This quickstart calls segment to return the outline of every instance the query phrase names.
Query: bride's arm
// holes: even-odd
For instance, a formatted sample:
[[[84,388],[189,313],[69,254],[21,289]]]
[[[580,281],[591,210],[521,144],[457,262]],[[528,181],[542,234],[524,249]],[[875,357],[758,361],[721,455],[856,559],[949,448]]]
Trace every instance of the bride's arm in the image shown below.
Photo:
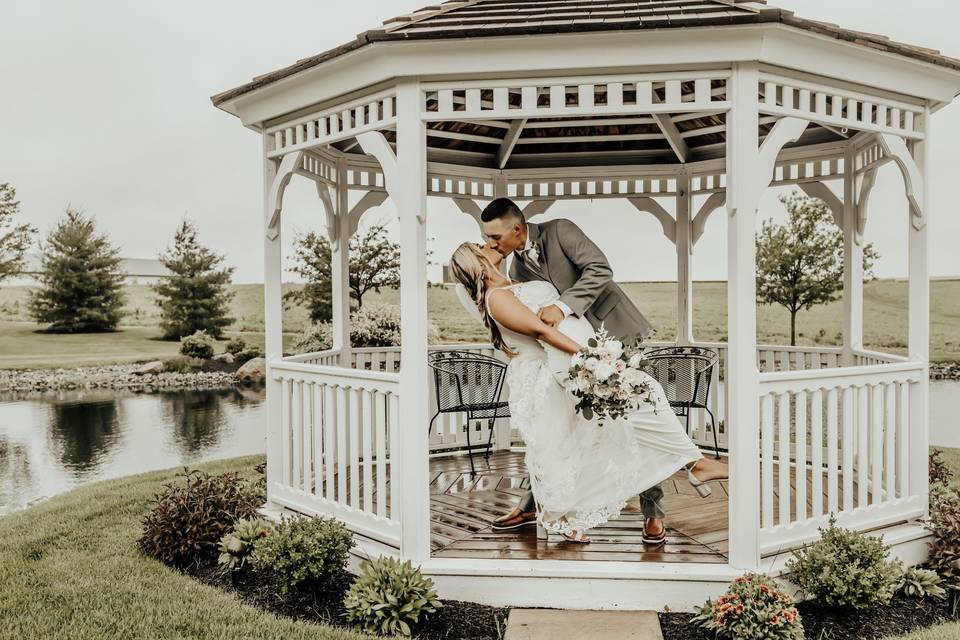
[[[552,346],[571,355],[579,351],[580,345],[554,327],[546,324],[535,314],[519,301],[513,293],[503,288],[490,293],[489,306],[491,315],[500,325],[517,333],[529,336]]]

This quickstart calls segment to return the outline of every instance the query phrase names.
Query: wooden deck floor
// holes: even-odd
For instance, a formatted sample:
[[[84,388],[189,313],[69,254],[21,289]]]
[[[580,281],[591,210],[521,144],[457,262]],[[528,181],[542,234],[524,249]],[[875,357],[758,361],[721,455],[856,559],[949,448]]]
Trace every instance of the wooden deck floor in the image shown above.
[[[629,504],[619,519],[590,532],[592,542],[586,545],[566,542],[553,537],[548,541],[537,541],[534,526],[510,532],[493,532],[490,525],[493,519],[509,511],[529,486],[522,453],[496,452],[486,462],[481,454],[475,454],[476,475],[471,477],[469,457],[459,456],[432,460],[430,466],[432,548],[434,557],[620,561],[725,563],[727,550],[727,483],[714,484],[714,494],[703,500],[679,473],[663,484],[665,506],[667,510],[667,544],[658,548],[646,546],[641,541],[643,519],[637,502]]]

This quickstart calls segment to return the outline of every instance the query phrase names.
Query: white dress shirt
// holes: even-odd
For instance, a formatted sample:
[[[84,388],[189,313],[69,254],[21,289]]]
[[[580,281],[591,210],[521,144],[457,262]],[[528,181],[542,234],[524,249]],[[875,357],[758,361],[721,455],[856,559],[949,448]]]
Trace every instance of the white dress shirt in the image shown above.
[[[565,318],[571,315],[572,311],[568,305],[558,299],[553,304],[563,312]],[[525,259],[532,259],[528,253],[532,247],[532,243],[528,234],[523,251],[517,252]]]

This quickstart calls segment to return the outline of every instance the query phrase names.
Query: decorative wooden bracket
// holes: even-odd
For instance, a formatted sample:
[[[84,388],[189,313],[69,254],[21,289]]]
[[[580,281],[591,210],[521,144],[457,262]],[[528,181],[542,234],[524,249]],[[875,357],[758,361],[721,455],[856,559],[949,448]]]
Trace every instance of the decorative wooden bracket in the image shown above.
[[[380,165],[384,178],[385,189],[392,195],[395,202],[401,200],[391,192],[401,186],[397,184],[398,162],[396,154],[391,146],[382,133],[378,131],[359,133],[356,137],[364,152],[375,157]],[[426,223],[426,211],[418,211],[416,215],[421,223]]]
[[[710,195],[701,207],[693,219],[691,225],[691,239],[690,248],[692,252],[694,246],[702,236],[704,232],[706,223],[712,213],[726,204],[726,192],[715,192]]]
[[[760,146],[757,159],[757,167],[756,182],[753,186],[754,192],[750,200],[751,203],[758,204],[763,192],[768,188],[773,176],[778,156],[786,145],[799,139],[809,125],[809,120],[793,117],[785,117],[778,120]]]
[[[798,184],[799,188],[808,196],[823,201],[831,211],[835,224],[842,229],[843,227],[844,206],[842,201],[827,185],[822,182],[802,182]]]
[[[384,191],[368,191],[361,199],[349,212],[349,231],[351,238],[356,232],[361,218],[364,213],[370,209],[381,205],[388,197],[388,193]]]
[[[855,189],[856,203],[855,209],[856,213],[856,228],[855,241],[857,245],[862,244],[863,236],[867,220],[869,199],[873,188],[876,182],[877,168],[875,167],[864,172],[860,179],[859,189]]]
[[[919,167],[909,150],[903,138],[891,134],[881,133],[876,137],[886,155],[893,159],[899,167],[904,179],[906,196],[910,204],[913,225],[915,229],[922,229],[926,223],[923,196],[923,177]]]
[[[467,198],[455,198],[452,200],[461,212],[470,216],[475,220],[482,233],[482,224],[481,215],[482,211],[479,205],[474,200]]]
[[[649,213],[653,215],[658,219],[662,226],[664,235],[672,242],[676,245],[676,221],[657,201],[649,197],[628,198],[629,202],[639,211]]]
[[[266,217],[265,234],[268,239],[272,241],[279,237],[282,206],[285,190],[296,170],[300,166],[304,151],[300,151],[286,154],[281,161],[268,194],[268,212]]]
[[[557,200],[551,200],[535,200],[530,202],[523,210],[524,219],[528,221],[535,217],[544,213],[550,209]]]
[[[325,214],[325,225],[327,229],[328,239],[332,246],[336,246],[339,238],[336,209],[330,189],[325,183],[318,181],[316,184],[319,197],[323,205]]]

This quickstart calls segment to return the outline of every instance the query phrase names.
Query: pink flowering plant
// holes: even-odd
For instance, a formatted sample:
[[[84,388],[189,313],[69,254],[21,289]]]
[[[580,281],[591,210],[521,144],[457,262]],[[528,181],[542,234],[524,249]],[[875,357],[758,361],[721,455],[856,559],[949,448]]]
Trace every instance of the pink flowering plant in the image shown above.
[[[610,336],[602,326],[581,350],[571,357],[571,363],[565,383],[567,390],[577,398],[576,411],[589,420],[596,418],[600,421],[606,418],[615,419],[625,416],[643,402],[648,402],[656,408],[657,404],[650,376],[641,369],[648,362],[643,359],[642,349],[628,349],[619,341]]]
[[[715,601],[709,600],[700,608],[693,622],[714,631],[717,637],[733,640],[803,640],[804,633],[799,614],[791,597],[777,587],[773,580],[761,574],[749,573],[734,579],[727,592]]]

